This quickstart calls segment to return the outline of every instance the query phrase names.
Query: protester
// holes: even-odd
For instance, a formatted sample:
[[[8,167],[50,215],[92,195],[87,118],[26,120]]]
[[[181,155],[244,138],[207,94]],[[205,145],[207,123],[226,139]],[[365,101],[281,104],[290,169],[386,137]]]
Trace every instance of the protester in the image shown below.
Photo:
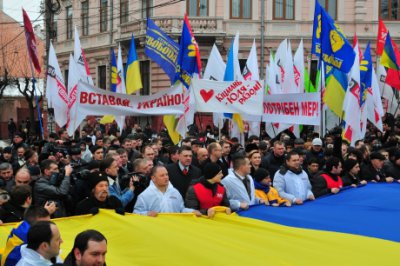
[[[361,173],[360,177],[362,180],[366,180],[368,182],[385,182],[390,183],[394,181],[393,177],[388,176],[384,173],[382,167],[383,169],[384,161],[387,159],[381,153],[377,152],[374,152],[369,155],[370,161],[362,164],[361,167]]]
[[[220,183],[223,175],[221,167],[215,163],[210,163],[205,165],[203,178],[199,182],[192,186],[188,189],[185,202],[185,207],[193,209],[198,210],[204,215],[206,215],[211,218],[214,217],[216,211],[213,207],[219,206],[223,206],[227,207],[226,212],[229,215],[231,211],[229,207],[230,205],[227,196],[225,188]]]
[[[330,193],[335,194],[339,193],[342,187],[343,187],[343,183],[342,179],[340,175],[342,171],[342,164],[339,158],[335,157],[330,157],[326,162],[325,170],[321,173],[316,175],[312,180],[312,191],[315,197],[319,197]]]
[[[273,148],[272,152],[268,154],[264,157],[262,159],[261,167],[267,170],[270,174],[273,180],[275,174],[285,162],[285,155],[284,157],[285,151],[285,147],[283,142],[279,141],[275,141],[273,144]]]
[[[359,162],[353,159],[348,159],[344,161],[343,166],[344,174],[342,178],[343,182],[343,186],[353,186],[355,187],[359,185],[364,185],[368,182],[364,180],[360,180],[359,174],[360,170],[360,167]]]

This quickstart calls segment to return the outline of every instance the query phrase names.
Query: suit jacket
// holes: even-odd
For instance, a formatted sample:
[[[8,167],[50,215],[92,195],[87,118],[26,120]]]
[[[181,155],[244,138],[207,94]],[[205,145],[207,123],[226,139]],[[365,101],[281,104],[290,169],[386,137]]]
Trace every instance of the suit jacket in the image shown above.
[[[200,169],[192,165],[189,166],[188,174],[186,175],[183,174],[179,166],[179,163],[173,163],[175,164],[170,164],[166,166],[168,173],[170,181],[175,188],[179,191],[182,196],[183,199],[185,199],[187,190],[192,182],[192,181],[196,180],[200,178],[202,174]]]

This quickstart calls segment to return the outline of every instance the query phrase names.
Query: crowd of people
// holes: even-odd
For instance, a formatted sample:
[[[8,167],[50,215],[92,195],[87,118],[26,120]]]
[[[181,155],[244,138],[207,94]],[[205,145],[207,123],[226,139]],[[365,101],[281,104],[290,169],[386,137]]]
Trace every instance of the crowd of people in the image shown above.
[[[100,208],[111,209],[122,215],[127,212],[155,217],[160,213],[190,213],[211,218],[218,212],[229,214],[233,211],[244,210],[255,204],[288,207],[326,195],[339,193],[344,188],[365,185],[369,182],[400,182],[399,126],[385,122],[385,132],[356,142],[355,147],[351,147],[341,139],[340,131],[332,131],[322,138],[317,135],[310,135],[303,138],[296,138],[287,131],[272,140],[266,136],[249,136],[246,145],[241,145],[237,139],[222,136],[217,141],[208,134],[193,135],[184,139],[177,145],[173,145],[166,134],[146,134],[138,127],[121,135],[115,131],[111,135],[97,128],[85,127],[80,133],[81,137],[72,140],[65,129],[50,134],[46,142],[27,143],[22,132],[14,132],[11,145],[2,149],[0,159],[0,219],[2,223],[23,221],[18,228],[23,227],[24,245],[17,250],[18,256],[10,256],[16,247],[6,248],[7,255],[2,257],[11,261],[22,258],[18,265],[53,265],[49,264],[29,264],[29,260],[44,260],[48,263],[56,263],[61,240],[60,233],[54,223],[49,222],[50,218],[55,218],[85,214],[97,214]],[[103,263],[106,250],[106,239],[98,232],[92,230],[78,234],[75,244],[64,265],[85,265],[79,261],[86,258],[84,249],[99,248],[98,257]],[[88,241],[94,241],[93,245],[87,245]],[[12,232],[10,238],[16,234]]]

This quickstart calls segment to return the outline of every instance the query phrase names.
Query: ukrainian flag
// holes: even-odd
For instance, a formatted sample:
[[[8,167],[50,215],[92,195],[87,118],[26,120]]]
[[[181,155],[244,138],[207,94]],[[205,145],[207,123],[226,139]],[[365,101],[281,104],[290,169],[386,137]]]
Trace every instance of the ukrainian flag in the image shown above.
[[[385,66],[385,67],[397,70],[400,70],[398,65],[396,59],[395,53],[392,45],[392,41],[389,32],[388,33],[386,39],[385,44],[381,58],[380,63],[381,61],[381,65]]]
[[[116,59],[114,51],[114,48],[111,48],[111,90],[112,92],[116,92],[116,89],[118,82],[119,77],[117,69]],[[112,123],[115,119],[116,118],[112,115],[106,115],[98,122],[102,124],[107,124]]]
[[[168,133],[171,139],[175,146],[179,141],[180,139],[180,135],[179,132],[176,131],[177,121],[178,123],[178,118],[174,115],[164,115],[163,118],[163,122],[168,131]]]
[[[135,43],[134,38],[132,33],[132,36],[130,48],[128,55],[126,75],[126,90],[127,94],[131,94],[136,91],[142,88],[142,84],[140,72],[140,67],[136,52]]]
[[[347,79],[347,75],[334,67],[326,81],[326,87],[325,91],[323,95],[323,100],[326,105],[339,117],[343,117],[343,104],[348,84]]]

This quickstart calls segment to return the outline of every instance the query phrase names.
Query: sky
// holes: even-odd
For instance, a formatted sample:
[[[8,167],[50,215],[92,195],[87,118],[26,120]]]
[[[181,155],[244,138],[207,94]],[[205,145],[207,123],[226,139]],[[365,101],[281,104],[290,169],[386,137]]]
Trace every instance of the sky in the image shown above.
[[[37,19],[40,14],[40,4],[41,0],[3,0],[3,11],[13,18],[17,21],[22,23],[22,7],[26,10],[32,22],[36,19]],[[42,24],[43,26],[43,21],[44,17],[43,15],[38,22]],[[38,23],[34,23],[32,24],[36,24]]]

